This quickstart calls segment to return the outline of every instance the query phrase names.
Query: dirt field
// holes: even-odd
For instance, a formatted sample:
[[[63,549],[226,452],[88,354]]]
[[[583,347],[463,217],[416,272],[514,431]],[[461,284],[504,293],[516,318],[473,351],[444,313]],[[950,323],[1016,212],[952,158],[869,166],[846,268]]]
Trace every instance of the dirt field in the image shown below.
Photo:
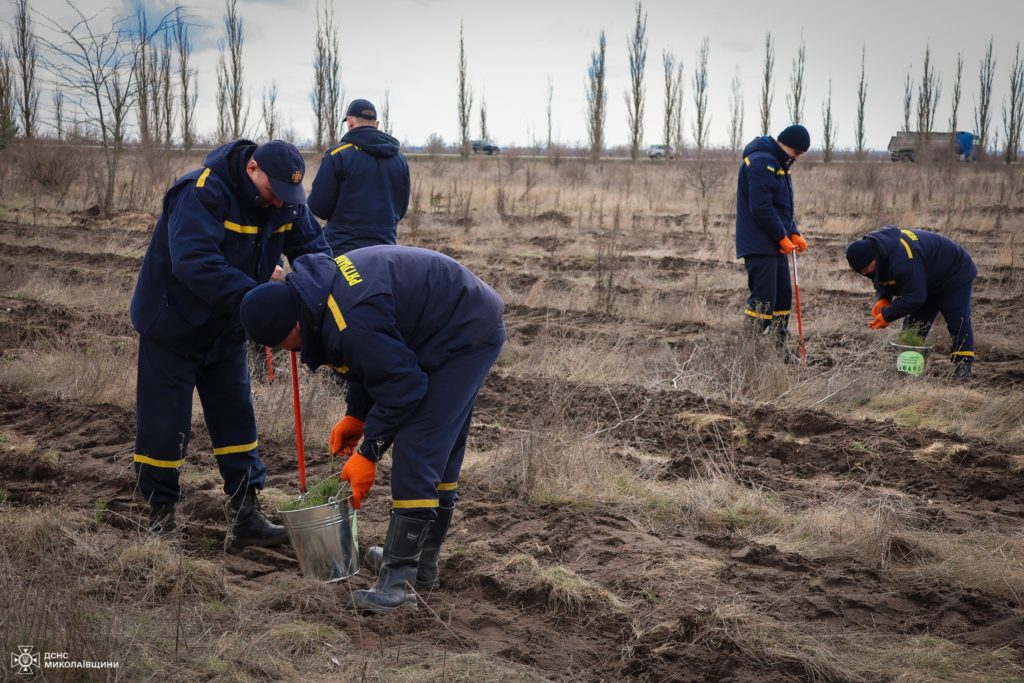
[[[26,643],[81,659],[121,661],[117,672],[92,672],[95,680],[1007,681],[1024,679],[1024,348],[1019,303],[1024,293],[1024,170],[999,166],[807,165],[795,172],[798,213],[812,247],[799,261],[809,368],[792,367],[748,335],[741,319],[746,274],[733,256],[734,163],[592,164],[511,159],[414,162],[415,197],[399,240],[449,253],[496,287],[507,301],[508,345],[479,398],[454,525],[442,555],[443,584],[416,612],[362,618],[344,607],[350,589],[368,586],[369,576],[330,586],[302,579],[291,548],[225,551],[224,499],[198,406],[184,479],[185,538],[177,545],[145,541],[145,506],[133,496],[135,338],[126,310],[154,217],[137,211],[106,220],[56,207],[36,213],[7,195],[0,218],[0,486],[0,631],[6,652]],[[979,265],[973,314],[979,362],[970,383],[949,380],[948,337],[940,321],[929,339],[936,345],[924,377],[900,377],[888,343],[898,332],[867,330],[872,291],[844,262],[847,241],[886,223],[931,227],[965,244]],[[254,387],[269,483],[264,499],[270,508],[298,492],[286,357],[280,355],[277,381]],[[326,378],[303,372],[306,450],[316,476],[327,476],[326,435],[344,404]],[[359,520],[363,546],[382,540],[389,502],[386,462]],[[714,183],[704,199],[692,178],[706,174]]]

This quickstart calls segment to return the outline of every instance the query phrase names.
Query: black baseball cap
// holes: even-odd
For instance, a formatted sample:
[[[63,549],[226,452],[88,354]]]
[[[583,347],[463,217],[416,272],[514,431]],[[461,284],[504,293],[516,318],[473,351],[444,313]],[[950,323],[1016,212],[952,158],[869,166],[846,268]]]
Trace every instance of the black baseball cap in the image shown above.
[[[305,168],[304,160],[295,146],[283,140],[272,140],[257,147],[252,157],[269,179],[271,188],[276,196],[286,203],[299,205],[307,202],[302,184]]]
[[[368,120],[377,120],[377,113],[375,107],[369,100],[363,99],[356,99],[351,101],[346,111],[345,117],[352,116]]]

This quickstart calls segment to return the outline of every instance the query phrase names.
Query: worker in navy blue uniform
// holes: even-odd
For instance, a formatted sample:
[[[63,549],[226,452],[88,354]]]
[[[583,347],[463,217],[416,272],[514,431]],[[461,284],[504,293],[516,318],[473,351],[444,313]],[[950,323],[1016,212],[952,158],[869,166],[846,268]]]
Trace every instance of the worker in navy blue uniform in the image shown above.
[[[848,245],[846,253],[848,262],[853,270],[871,279],[879,297],[872,310],[871,329],[880,329],[899,319],[904,318],[904,328],[915,327],[923,337],[927,336],[937,315],[942,312],[951,338],[951,357],[954,364],[954,377],[969,378],[975,357],[973,332],[971,320],[971,292],[977,269],[968,252],[961,246],[947,237],[921,229],[900,229],[894,226],[885,226]]]
[[[230,501],[231,539],[237,545],[272,545],[288,539],[283,527],[270,523],[259,510],[256,491],[263,487],[266,474],[259,450],[239,307],[244,294],[271,277],[283,252],[291,260],[310,253],[331,253],[319,226],[308,211],[301,183],[305,168],[297,148],[280,139],[259,145],[240,139],[217,148],[206,157],[203,167],[183,175],[165,194],[162,211],[143,262],[131,305],[131,321],[140,335],[137,390],[137,433],[134,459],[140,493],[150,504],[150,530],[159,537],[174,534],[176,504],[181,498],[179,474],[189,443],[193,390],[198,390],[214,453]]]
[[[810,135],[804,126],[790,125],[775,138],[768,136],[757,137],[745,147],[737,184],[736,257],[744,260],[750,294],[744,312],[762,332],[774,331],[778,345],[783,346],[788,336],[788,320],[791,310],[792,292],[787,255],[794,250],[801,253],[807,249],[807,243],[798,230],[794,214],[794,200],[790,166],[810,147]]]
[[[397,240],[397,225],[406,214],[410,196],[410,174],[407,161],[400,152],[398,140],[380,130],[375,107],[368,100],[356,99],[351,102],[345,114],[348,130],[339,143],[325,153],[313,182],[309,198],[309,207],[316,216],[327,221],[324,231],[335,257],[357,248],[376,245],[395,245]]]
[[[378,246],[354,250],[333,260],[317,255],[299,258],[284,283],[265,283],[245,296],[241,309],[242,321],[250,337],[262,343],[301,350],[301,361],[313,369],[326,364],[349,380],[347,413],[331,431],[330,452],[348,456],[341,477],[351,483],[353,506],[358,509],[374,481],[377,461],[394,445],[391,475],[392,511],[384,546],[367,551],[367,564],[380,570],[374,589],[353,591],[354,606],[369,611],[390,611],[404,604],[416,608],[406,583],[423,592],[439,585],[438,556],[458,498],[458,483],[475,399],[505,340],[502,299],[467,268],[438,252],[403,246]]]

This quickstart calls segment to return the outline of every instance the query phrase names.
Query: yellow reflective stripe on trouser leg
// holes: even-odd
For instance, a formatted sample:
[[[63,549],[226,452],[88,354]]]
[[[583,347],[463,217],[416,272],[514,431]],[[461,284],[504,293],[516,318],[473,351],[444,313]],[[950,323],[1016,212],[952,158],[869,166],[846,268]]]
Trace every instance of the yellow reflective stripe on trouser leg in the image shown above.
[[[438,491],[452,491],[458,488],[458,482],[453,482],[451,483],[442,483],[437,486]]]
[[[789,315],[791,314],[791,310],[782,310],[778,311],[774,311],[773,314],[775,316],[784,316]]]
[[[957,352],[952,352],[952,356],[975,357],[975,351],[955,351]]]
[[[435,508],[439,507],[439,499],[393,500],[392,509],[425,508]]]
[[[754,318],[766,320],[771,320],[773,316],[769,314],[758,313],[749,309],[747,309],[743,312],[747,315]]]
[[[215,456],[239,453],[244,453],[255,449],[258,445],[258,441],[253,441],[252,443],[220,447],[216,447],[212,450]]]
[[[184,459],[169,461],[171,460],[159,460],[144,455],[134,454],[133,460],[137,463],[145,464],[161,468],[178,468],[182,466],[184,462]]]

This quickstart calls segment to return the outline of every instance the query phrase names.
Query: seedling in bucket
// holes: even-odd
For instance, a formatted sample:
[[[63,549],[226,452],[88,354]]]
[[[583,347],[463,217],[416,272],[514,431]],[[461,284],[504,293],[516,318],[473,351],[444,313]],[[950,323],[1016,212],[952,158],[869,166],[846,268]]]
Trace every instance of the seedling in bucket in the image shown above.
[[[891,342],[892,346],[898,351],[897,366],[898,371],[915,377],[919,376],[924,372],[926,365],[926,358],[931,347],[925,344],[925,340],[916,327],[910,326],[903,330],[897,342]]]

